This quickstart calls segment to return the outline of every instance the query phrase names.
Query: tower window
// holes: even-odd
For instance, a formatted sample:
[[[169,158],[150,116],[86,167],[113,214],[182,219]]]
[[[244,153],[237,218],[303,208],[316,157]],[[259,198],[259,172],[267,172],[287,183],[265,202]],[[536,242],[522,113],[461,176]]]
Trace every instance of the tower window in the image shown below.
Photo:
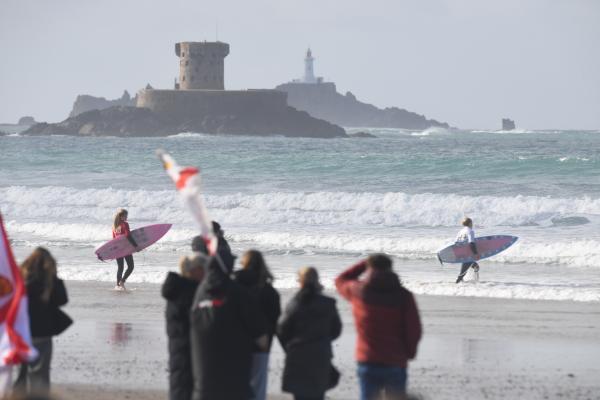
[[[181,55],[181,57],[185,57],[185,52],[182,52]]]
[[[185,63],[186,67],[187,65],[188,67],[189,61],[186,60]]]
[[[186,80],[185,76],[182,77],[182,82],[185,82]]]

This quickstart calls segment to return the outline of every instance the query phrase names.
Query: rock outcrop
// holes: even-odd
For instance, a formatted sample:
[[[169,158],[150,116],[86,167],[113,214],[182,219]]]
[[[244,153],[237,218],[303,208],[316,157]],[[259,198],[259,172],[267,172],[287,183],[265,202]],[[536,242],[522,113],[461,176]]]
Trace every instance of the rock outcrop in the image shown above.
[[[431,127],[441,127],[448,128],[450,125],[432,119],[428,119],[422,115],[394,107],[390,108],[380,109],[372,105],[359,101],[350,91],[343,95],[337,92],[335,84],[331,82],[321,82],[312,84],[292,82],[280,85],[274,89],[288,93],[288,105],[307,112],[313,116],[342,126],[365,127],[398,128],[422,130]]]
[[[515,128],[515,122],[512,120],[508,118],[503,118],[502,121],[502,130],[508,131],[510,130],[514,130]]]
[[[69,117],[74,117],[85,112],[93,110],[101,110],[116,106],[135,106],[136,102],[136,99],[131,97],[126,89],[120,99],[108,100],[103,97],[97,97],[89,95],[78,95],[74,103],[72,111],[70,112]]]
[[[327,122],[311,117],[308,113],[299,111],[291,107],[287,107],[283,110],[275,113],[247,113],[229,114],[225,113],[215,114],[205,114],[199,113],[193,117],[183,118],[171,118],[154,112],[146,108],[117,106],[101,110],[92,110],[67,119],[62,122],[54,124],[41,123],[33,126],[24,132],[23,135],[47,135],[56,134],[82,136],[121,136],[125,137],[166,136],[184,132],[193,132],[215,134],[250,135],[262,136],[269,135],[279,135],[293,137],[309,137],[322,138],[343,137],[347,136],[343,128]]]
[[[18,125],[25,126],[29,126],[33,125],[37,123],[33,117],[29,116],[24,116],[20,118],[17,124]]]

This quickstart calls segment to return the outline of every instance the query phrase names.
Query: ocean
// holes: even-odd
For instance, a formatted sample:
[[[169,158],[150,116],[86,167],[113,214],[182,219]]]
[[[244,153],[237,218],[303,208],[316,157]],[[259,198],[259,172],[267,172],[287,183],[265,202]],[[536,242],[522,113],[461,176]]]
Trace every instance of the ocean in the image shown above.
[[[131,229],[153,223],[173,223],[171,231],[157,244],[135,256],[136,268],[128,283],[130,287],[143,282],[161,283],[169,270],[177,270],[178,258],[189,253],[189,244],[197,229],[154,153],[159,147],[167,151],[181,164],[201,167],[206,201],[210,216],[221,224],[234,253],[241,255],[245,249],[256,248],[264,252],[279,288],[296,287],[296,269],[309,264],[319,268],[325,286],[332,287],[335,275],[372,251],[392,254],[395,268],[406,287],[418,294],[600,302],[600,131],[451,131],[435,128],[424,131],[350,128],[350,132],[361,130],[379,136],[374,139],[295,139],[279,137],[221,136],[187,133],[165,138],[0,137],[0,208],[18,260],[22,260],[35,246],[45,246],[58,258],[59,274],[63,279],[105,281],[110,289],[115,279],[116,263],[96,260],[93,249],[110,239],[113,214],[120,207],[128,209]],[[480,282],[454,283],[460,266],[455,264],[440,265],[434,253],[455,238],[464,215],[473,218],[476,235],[509,234],[519,236],[519,241],[507,251],[481,262]]]

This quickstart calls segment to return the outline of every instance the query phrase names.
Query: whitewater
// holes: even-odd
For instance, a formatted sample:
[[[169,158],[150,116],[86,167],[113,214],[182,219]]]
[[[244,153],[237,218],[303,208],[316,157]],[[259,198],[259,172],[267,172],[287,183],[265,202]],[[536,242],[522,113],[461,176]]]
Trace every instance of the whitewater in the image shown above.
[[[163,138],[0,137],[0,208],[17,257],[22,260],[35,246],[46,246],[58,257],[61,278],[113,282],[116,266],[96,260],[93,249],[110,239],[110,223],[117,208],[128,208],[132,228],[154,223],[173,223],[173,228],[158,244],[135,256],[136,268],[129,281],[160,283],[168,270],[176,270],[179,257],[186,254],[197,230],[153,152],[163,147],[181,163],[201,167],[206,201],[211,217],[220,222],[235,253],[241,255],[245,249],[256,248],[264,252],[281,289],[296,286],[295,271],[304,264],[319,267],[326,286],[331,287],[335,274],[371,252],[386,252],[394,257],[395,268],[408,288],[420,294],[600,302],[600,132],[567,131],[521,131],[514,133],[487,131],[451,131],[437,128],[424,131],[365,129],[379,138],[330,140],[217,136],[189,133]],[[461,219],[467,215],[474,220],[477,235],[509,234],[521,237],[507,252],[481,262],[481,283],[454,284],[459,265],[439,265],[434,252],[454,239]]]

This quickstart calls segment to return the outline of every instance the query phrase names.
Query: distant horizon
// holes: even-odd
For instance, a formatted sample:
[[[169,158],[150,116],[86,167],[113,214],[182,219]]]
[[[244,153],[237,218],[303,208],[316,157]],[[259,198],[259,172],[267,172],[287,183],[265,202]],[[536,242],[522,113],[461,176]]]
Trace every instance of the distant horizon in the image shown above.
[[[66,119],[77,95],[84,94],[111,99],[119,98],[125,89],[133,96],[149,82],[156,89],[170,89],[178,72],[178,60],[174,53],[174,43],[185,41],[218,41],[230,43],[231,51],[225,62],[225,86],[227,90],[268,89],[301,77],[305,50],[310,47],[315,58],[315,74],[335,84],[340,93],[352,92],[358,100],[381,108],[398,107],[462,129],[500,130],[502,117],[514,119],[518,130],[600,130],[600,55],[596,49],[600,35],[600,3],[592,0],[575,0],[568,2],[533,0],[524,4],[516,0],[492,1],[484,5],[475,0],[413,0],[391,5],[383,0],[375,0],[367,9],[359,0],[350,0],[342,7],[332,3],[322,4],[314,0],[294,1],[284,4],[271,0],[258,0],[252,4],[230,0],[215,4],[197,4],[180,0],[167,4],[149,5],[140,0],[87,3],[65,0],[49,3],[39,0],[5,0],[0,7],[0,53],[4,56],[0,68],[0,123],[16,123],[21,116],[33,116],[37,121],[58,122]]]

